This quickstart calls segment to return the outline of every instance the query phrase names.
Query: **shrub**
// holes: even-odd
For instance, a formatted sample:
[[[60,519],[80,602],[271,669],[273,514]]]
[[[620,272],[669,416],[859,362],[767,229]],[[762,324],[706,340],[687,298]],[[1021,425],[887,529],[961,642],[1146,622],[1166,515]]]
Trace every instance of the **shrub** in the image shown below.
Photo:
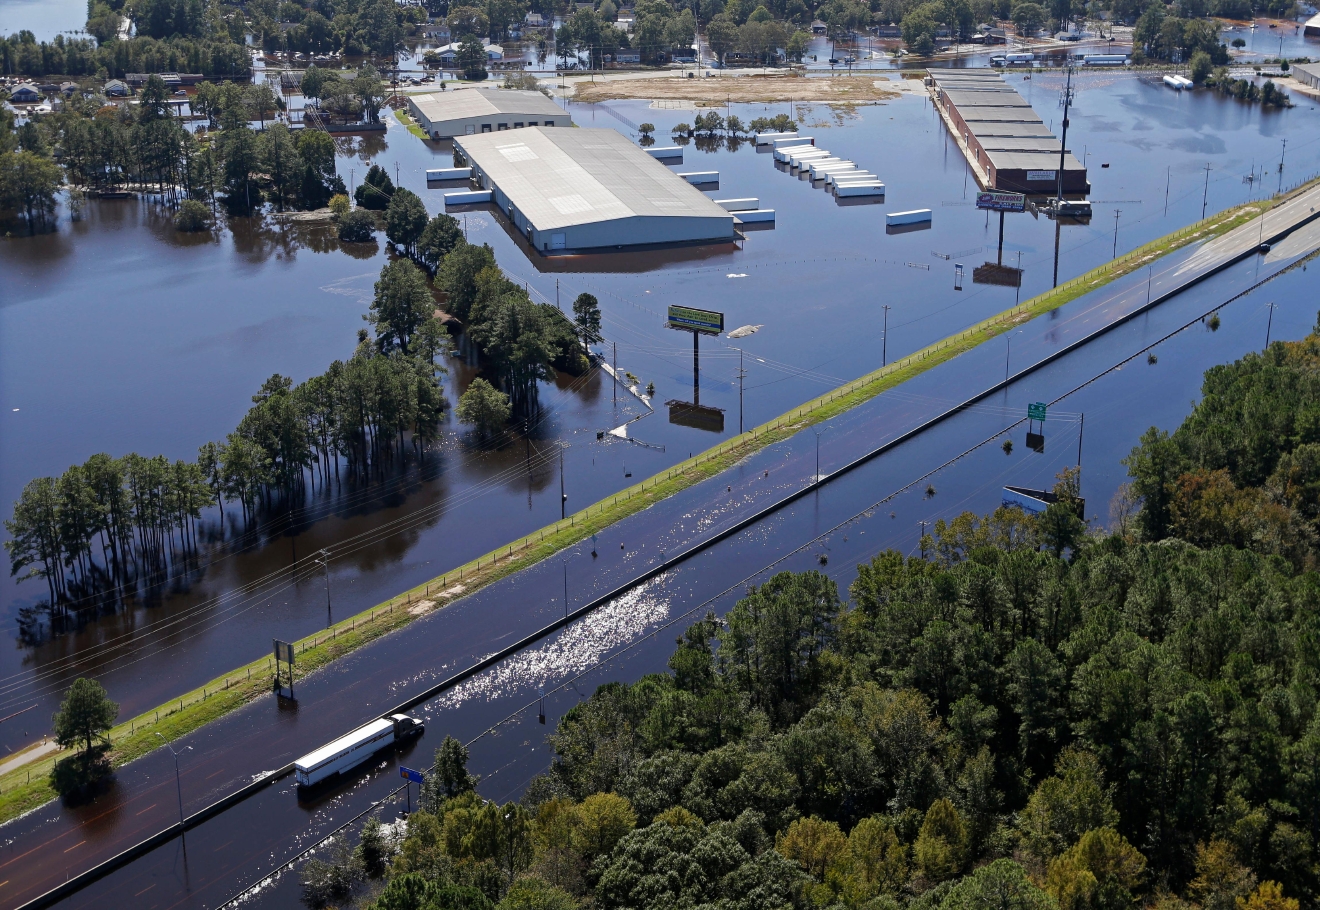
[[[180,206],[174,217],[175,228],[180,231],[187,232],[198,232],[208,230],[211,220],[211,212],[205,204],[197,200],[187,199]]]
[[[338,232],[339,239],[345,242],[360,243],[372,240],[376,226],[374,217],[368,212],[361,209],[354,209],[340,220]]]
[[[329,201],[328,206],[336,220],[342,219],[351,209],[351,204],[347,194],[335,194]]]

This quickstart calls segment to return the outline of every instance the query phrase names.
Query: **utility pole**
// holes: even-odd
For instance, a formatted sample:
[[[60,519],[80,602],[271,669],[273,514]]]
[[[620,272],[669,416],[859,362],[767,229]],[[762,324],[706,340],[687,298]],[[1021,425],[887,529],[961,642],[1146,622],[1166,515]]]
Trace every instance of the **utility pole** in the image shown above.
[[[1151,298],[1151,288],[1153,273],[1153,265],[1148,266],[1148,277],[1147,298],[1146,302],[1149,306]]]
[[[556,305],[558,309],[562,312],[562,306],[560,300],[560,284],[559,279],[556,279]]]
[[[887,365],[887,319],[890,305],[881,305],[884,312],[884,325],[882,337],[882,367]]]
[[[744,422],[743,418],[744,412],[743,399],[745,370],[743,369],[744,357],[741,347],[739,350],[740,355],[739,380],[739,435],[742,435],[744,431]]]
[[[567,563],[565,559],[561,562],[563,569],[563,584],[564,606],[564,614],[566,621],[569,613],[568,601],[567,582]]]
[[[1111,258],[1116,258],[1117,234],[1119,221],[1119,217],[1121,213],[1121,209],[1115,209],[1115,222],[1113,242],[1113,249]]]
[[[1065,157],[1066,153],[1066,139],[1069,122],[1068,112],[1073,96],[1073,91],[1071,87],[1071,78],[1073,74],[1073,66],[1066,66],[1067,80],[1063,96],[1063,114],[1061,143],[1059,167],[1057,175],[1057,194],[1055,211],[1056,221],[1061,211],[1062,205]]]
[[[920,523],[921,530],[919,540],[921,559],[925,560],[924,541],[925,534],[924,529],[927,522],[923,519]]]
[[[1205,166],[1205,185],[1203,193],[1202,221],[1205,218],[1208,200],[1208,180],[1211,169],[1211,165],[1207,162]]]
[[[566,501],[567,497],[565,492],[564,481],[563,452],[563,443],[559,443],[559,467],[561,491],[561,520],[566,517]]]
[[[614,382],[612,387],[613,405],[617,408],[617,386],[618,382],[617,377],[617,342],[612,342],[613,350],[613,358]]]
[[[1164,215],[1167,216],[1168,203],[1171,180],[1171,166],[1168,166],[1166,173],[1166,192],[1164,208]]]
[[[1080,475],[1080,470],[1082,462],[1082,443],[1084,427],[1084,412],[1079,417],[1079,439],[1078,448],[1077,465]]]
[[[1271,301],[1267,306],[1269,310],[1269,317],[1267,321],[1267,332],[1265,345],[1265,349],[1267,352],[1270,342],[1270,336],[1272,325],[1272,314],[1277,305]]]
[[[318,553],[318,557],[314,561],[323,568],[325,575],[326,592],[327,602],[327,628],[332,624],[330,581],[328,567],[329,551],[323,548]]]
[[[1285,137],[1282,141],[1282,148],[1281,157],[1278,169],[1279,175],[1278,192],[1282,193],[1282,184],[1284,165],[1284,161],[1286,154],[1286,148],[1287,140]]]

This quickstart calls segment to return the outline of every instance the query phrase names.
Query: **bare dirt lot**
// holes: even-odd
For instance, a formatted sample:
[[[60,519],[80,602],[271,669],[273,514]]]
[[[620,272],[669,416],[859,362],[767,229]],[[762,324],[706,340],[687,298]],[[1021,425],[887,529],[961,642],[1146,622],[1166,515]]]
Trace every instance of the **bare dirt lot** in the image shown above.
[[[879,87],[876,78],[863,76],[820,78],[780,75],[750,76],[692,79],[677,77],[661,77],[646,79],[624,79],[606,82],[578,83],[574,99],[585,103],[620,99],[677,100],[722,104],[726,102],[781,102],[788,101],[842,103],[860,103],[893,99],[900,95],[896,89]]]

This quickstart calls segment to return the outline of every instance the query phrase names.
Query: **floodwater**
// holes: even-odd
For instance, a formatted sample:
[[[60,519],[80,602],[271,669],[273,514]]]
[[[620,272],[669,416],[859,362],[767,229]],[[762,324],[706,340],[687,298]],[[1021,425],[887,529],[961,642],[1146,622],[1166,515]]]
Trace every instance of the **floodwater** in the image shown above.
[[[58,33],[80,32],[87,21],[87,4],[81,0],[0,0],[0,35],[9,36],[26,29],[33,33],[37,41],[51,41]]]
[[[388,486],[345,490],[336,500],[309,500],[290,532],[281,515],[268,518],[258,547],[214,550],[204,571],[132,609],[35,648],[17,643],[15,618],[45,592],[38,581],[0,586],[0,615],[15,646],[0,650],[0,717],[30,709],[0,724],[0,744],[11,750],[39,738],[60,691],[73,676],[96,673],[128,717],[268,651],[271,638],[296,639],[327,622],[323,579],[251,591],[259,578],[285,579],[294,564],[327,547],[334,616],[347,616],[559,517],[559,476],[551,445],[562,440],[568,509],[575,510],[739,431],[758,424],[802,401],[1051,286],[1057,245],[1061,282],[1111,258],[1117,209],[1119,253],[1219,209],[1315,173],[1320,126],[1308,104],[1275,113],[1202,93],[1178,94],[1122,73],[1080,76],[1068,144],[1091,164],[1097,215],[1090,224],[1056,225],[1024,214],[1007,218],[1003,263],[1024,269],[1022,289],[972,284],[973,267],[996,259],[997,222],[972,208],[975,185],[929,102],[917,95],[847,111],[806,104],[795,111],[818,143],[877,172],[890,188],[883,205],[842,206],[748,145],[704,151],[688,145],[683,169],[720,170],[717,198],[755,196],[779,214],[775,230],[751,232],[736,245],[655,253],[544,258],[528,253],[496,213],[480,209],[461,216],[471,241],[490,243],[502,267],[540,300],[569,302],[582,291],[596,294],[604,312],[607,358],[656,388],[654,411],[603,376],[564,377],[541,391],[545,413],[530,442],[492,453],[472,447],[458,424],[446,423],[444,443]],[[102,451],[188,457],[234,428],[260,383],[275,371],[301,381],[350,353],[385,253],[380,247],[346,248],[319,228],[241,222],[211,240],[181,239],[159,213],[135,201],[90,204],[85,219],[50,236],[0,243],[0,266],[7,278],[0,302],[0,498],[11,503],[26,482]],[[440,211],[441,194],[425,187],[424,170],[450,160],[447,145],[419,141],[391,119],[388,134],[343,142],[340,172],[356,183],[375,160]],[[694,400],[691,340],[662,328],[669,302],[723,310],[727,327],[759,325],[749,338],[702,340],[699,403],[724,411],[697,426],[672,422],[665,402]],[[662,135],[695,112],[621,103],[569,106],[577,124],[622,130],[649,119]],[[1048,123],[1057,107],[1059,77],[1014,78]],[[888,236],[883,213],[917,207],[935,210],[931,230]],[[445,387],[452,403],[472,373],[455,359]],[[630,443],[596,434],[634,418]],[[788,106],[733,105],[744,121]],[[1276,171],[1283,135],[1290,139],[1284,173]],[[953,286],[956,265],[968,276],[961,291]],[[1268,180],[1242,180],[1264,167]]]
[[[969,509],[983,513],[997,505],[1003,483],[1047,484],[1056,472],[1077,462],[1082,415],[1087,418],[1082,457],[1087,512],[1101,515],[1123,473],[1118,461],[1151,423],[1171,430],[1189,410],[1204,369],[1264,345],[1269,302],[1276,302],[1272,337],[1298,338],[1311,327],[1310,276],[1296,268],[1226,306],[1218,333],[1195,321],[1204,311],[1255,283],[1256,263],[1247,261],[1011,386],[1000,400],[986,401],[741,532],[462,686],[413,710],[428,722],[426,737],[312,799],[299,799],[288,782],[272,787],[189,833],[185,856],[173,841],[63,903],[68,907],[107,906],[131,900],[141,907],[215,906],[384,797],[398,785],[397,763],[420,768],[445,734],[473,742],[470,768],[483,776],[481,793],[490,799],[513,799],[550,760],[543,733],[598,684],[663,669],[675,634],[708,609],[725,612],[744,588],[776,571],[824,567],[845,589],[858,563],[889,547],[914,554],[921,523]],[[300,683],[299,708],[278,711],[268,699],[187,738],[181,765],[185,808],[189,813],[228,789],[214,783],[277,757],[295,729],[345,727],[451,672],[554,617],[563,606],[558,594],[560,567],[551,561],[504,580]],[[598,561],[579,547],[567,555],[570,605],[575,606],[657,559],[656,549],[675,547],[706,523],[724,525],[735,512],[734,504],[797,489],[815,469],[810,435],[796,437],[750,458],[725,477],[717,478],[603,532]],[[986,345],[826,424],[820,468],[829,473],[879,439],[890,438],[916,411],[940,409],[964,397],[978,370],[997,364],[998,351]],[[75,828],[62,818],[24,820],[47,845],[36,858],[79,849],[145,817],[167,822],[173,809],[169,758],[160,752],[123,771],[123,792],[81,813],[87,820]],[[1020,420],[1027,402],[1060,398],[1051,408],[1044,454],[1026,451],[1020,424],[1008,432],[1019,445],[1008,456],[998,447],[1004,428]],[[1023,342],[1030,360],[1051,349],[1082,309],[1070,304],[1058,317],[1043,316],[1024,326]],[[265,907],[297,907],[297,876],[287,874],[245,903]],[[1275,256],[1289,261],[1320,242],[1320,226],[1313,225],[1302,239],[1279,244]],[[6,867],[36,845],[20,839],[0,856]],[[1156,363],[1148,362],[1142,350],[1189,321],[1193,327],[1154,348]],[[534,719],[542,689],[547,727]],[[402,806],[398,800],[381,812],[390,818]],[[1141,289],[1140,281],[1127,280],[1124,293]],[[1069,395],[1069,390],[1098,375],[1097,381]]]

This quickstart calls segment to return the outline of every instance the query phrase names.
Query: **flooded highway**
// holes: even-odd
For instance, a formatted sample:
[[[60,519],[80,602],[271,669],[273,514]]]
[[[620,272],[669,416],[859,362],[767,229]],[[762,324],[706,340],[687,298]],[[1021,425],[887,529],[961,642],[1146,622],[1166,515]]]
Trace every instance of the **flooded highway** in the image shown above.
[[[428,721],[427,737],[402,760],[421,765],[445,733],[469,740],[526,703],[540,685],[550,692],[551,719],[606,678],[627,678],[664,665],[670,634],[647,637],[660,623],[710,604],[724,610],[740,590],[777,559],[781,568],[800,568],[826,554],[831,570],[846,583],[857,560],[889,545],[912,550],[919,521],[995,506],[1003,483],[1047,485],[1054,472],[1076,461],[1075,415],[1088,413],[1083,493],[1099,518],[1122,473],[1117,463],[1147,424],[1174,425],[1190,405],[1204,367],[1236,356],[1264,340],[1264,294],[1281,305],[1272,327],[1276,338],[1304,335],[1314,318],[1302,270],[1290,271],[1230,305],[1219,333],[1196,327],[1161,346],[1158,365],[1136,361],[1056,405],[1044,455],[1006,455],[987,445],[930,479],[938,494],[926,495],[920,485],[880,505],[881,500],[1021,418],[1026,401],[1053,399],[1320,245],[1320,229],[1313,224],[1273,250],[1264,264],[1249,259],[1010,387],[1001,400],[983,402],[701,554],[562,634],[418,710]],[[500,582],[362,650],[300,683],[297,711],[281,711],[267,698],[182,741],[193,748],[182,762],[185,811],[193,811],[231,789],[384,710],[417,689],[563,614],[560,575],[568,574],[570,606],[586,601],[759,504],[801,487],[815,471],[815,438],[804,433],[748,459],[735,470],[640,513],[601,534],[597,559],[582,548]],[[168,844],[67,901],[68,906],[94,906],[135,897],[144,906],[211,906],[280,863],[391,789],[397,778],[390,763],[314,805],[299,805],[288,785],[276,785],[188,834],[189,862],[185,875],[180,844]],[[118,791],[77,813],[39,812],[7,828],[5,874],[41,877],[93,859],[165,826],[173,816],[170,761],[159,752],[120,771]],[[822,426],[821,469],[827,473],[981,388],[974,380],[1002,367],[1003,349],[988,344]],[[488,776],[482,793],[503,799],[517,792],[548,760],[540,736],[514,726],[477,741],[473,769]],[[1093,328],[1086,317],[1099,301],[1084,299],[1025,325],[1018,343],[1025,366]],[[1146,283],[1131,276],[1096,296],[1141,299]],[[622,648],[625,654],[566,689],[555,688]],[[287,906],[293,893],[284,879],[267,900]],[[864,510],[865,516],[819,541],[816,536]]]
[[[972,207],[967,167],[925,97],[909,94],[873,107],[794,106],[806,132],[882,174],[891,191],[883,206],[842,207],[747,144],[688,145],[687,160],[721,170],[720,195],[756,195],[779,213],[776,230],[751,233],[737,248],[547,260],[524,251],[494,212],[468,212],[463,219],[471,241],[491,243],[502,267],[541,300],[566,302],[585,290],[601,298],[608,356],[657,389],[658,400],[691,398],[691,349],[662,326],[664,306],[674,300],[724,311],[728,326],[761,325],[752,337],[703,346],[701,402],[724,410],[722,432],[675,423],[613,387],[606,376],[562,377],[541,392],[545,412],[528,445],[480,451],[449,415],[440,446],[388,481],[308,501],[291,515],[266,515],[255,534],[239,539],[210,510],[203,523],[211,548],[200,570],[65,635],[0,650],[0,716],[29,708],[23,719],[48,717],[62,688],[77,675],[95,674],[129,715],[167,700],[265,651],[270,638],[296,639],[325,624],[321,584],[294,585],[266,601],[232,597],[258,579],[285,572],[322,547],[332,550],[331,581],[344,611],[361,610],[558,517],[556,465],[526,468],[529,449],[566,441],[565,474],[570,509],[592,502],[737,432],[877,366],[881,347],[892,360],[1051,286],[1057,241],[1060,281],[1201,216],[1311,174],[1320,128],[1307,107],[1272,113],[1211,95],[1177,95],[1124,74],[1103,73],[1081,79],[1071,133],[1091,167],[1097,214],[1090,224],[1055,224],[1026,215],[1009,217],[1003,256],[1025,269],[1022,289],[969,284],[955,291],[954,268],[996,259],[996,225]],[[274,371],[302,380],[349,353],[386,253],[380,245],[341,245],[324,227],[241,220],[204,245],[175,233],[167,218],[134,201],[102,201],[56,235],[0,245],[0,266],[16,278],[0,305],[0,381],[6,422],[0,436],[0,496],[12,502],[25,482],[102,451],[192,457],[198,446],[233,429],[257,387]],[[359,181],[371,160],[387,165],[438,212],[439,194],[425,189],[424,170],[450,158],[446,143],[423,143],[391,120],[386,135],[340,140],[340,172]],[[649,119],[663,132],[693,112],[649,107],[645,101],[568,106],[578,123],[631,131],[626,123]],[[917,205],[935,208],[931,231],[886,236],[883,212]],[[1048,121],[1062,83],[1057,75],[1010,76]],[[40,589],[8,579],[0,587],[0,611],[12,636],[19,612],[41,598]],[[45,734],[44,723],[0,723],[0,746],[17,749]],[[595,439],[598,432],[646,414],[631,430],[644,446]],[[456,358],[444,383],[451,404],[474,373]],[[1282,130],[1292,137],[1284,175],[1273,170]],[[789,106],[732,105],[746,119]],[[1241,179],[1268,162],[1273,186]],[[25,342],[59,332],[54,348]],[[103,287],[127,289],[107,301]]]

